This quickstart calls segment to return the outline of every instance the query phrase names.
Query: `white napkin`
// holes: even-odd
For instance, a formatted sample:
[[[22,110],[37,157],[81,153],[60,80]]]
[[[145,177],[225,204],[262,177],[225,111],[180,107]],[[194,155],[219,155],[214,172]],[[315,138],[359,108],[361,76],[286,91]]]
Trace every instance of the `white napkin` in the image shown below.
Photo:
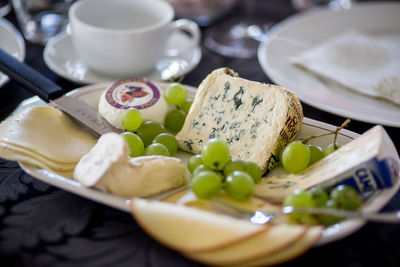
[[[291,63],[300,66],[309,70],[316,74],[334,81],[350,89],[360,93],[374,97],[382,98],[400,105],[400,44],[388,38],[377,37],[373,37],[354,31],[350,31],[331,39],[327,40],[316,46],[302,52],[302,53],[291,58]]]

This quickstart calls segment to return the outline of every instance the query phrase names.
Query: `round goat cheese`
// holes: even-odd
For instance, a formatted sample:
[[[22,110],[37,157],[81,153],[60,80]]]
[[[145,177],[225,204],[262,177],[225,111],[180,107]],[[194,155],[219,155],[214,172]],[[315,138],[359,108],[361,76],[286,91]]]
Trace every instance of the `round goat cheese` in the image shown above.
[[[163,92],[158,86],[147,80],[136,78],[126,78],[113,83],[110,87],[103,92],[99,101],[98,111],[106,120],[116,128],[123,129],[121,121],[123,115],[126,110],[132,108],[136,108],[141,112],[143,121],[151,120],[163,123],[167,112],[168,112],[168,105],[163,96]]]

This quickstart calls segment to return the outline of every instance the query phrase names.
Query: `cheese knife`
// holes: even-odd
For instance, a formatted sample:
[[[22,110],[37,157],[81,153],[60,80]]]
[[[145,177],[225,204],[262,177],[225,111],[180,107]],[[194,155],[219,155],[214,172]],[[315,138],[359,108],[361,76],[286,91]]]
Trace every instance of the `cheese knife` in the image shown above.
[[[64,90],[59,86],[26,64],[19,61],[9,54],[0,48],[0,71],[7,75],[11,79],[19,84],[48,103],[50,103],[92,131],[95,135],[101,135],[110,132],[115,132],[119,133],[120,131],[107,122],[97,111],[81,100],[75,97],[64,95]]]

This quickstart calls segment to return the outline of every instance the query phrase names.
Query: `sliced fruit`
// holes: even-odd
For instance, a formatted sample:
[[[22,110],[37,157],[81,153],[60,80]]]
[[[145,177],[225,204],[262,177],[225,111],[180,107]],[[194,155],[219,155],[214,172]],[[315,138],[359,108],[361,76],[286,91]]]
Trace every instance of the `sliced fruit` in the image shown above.
[[[222,266],[228,266],[245,262],[258,257],[266,257],[282,250],[294,243],[305,233],[307,228],[304,226],[298,225],[282,224],[280,225],[272,225],[268,231],[262,232],[248,239],[221,249],[206,252],[186,254],[187,257],[206,264]]]
[[[288,261],[294,258],[299,256],[304,253],[314,245],[320,237],[322,232],[323,228],[319,226],[314,226],[309,228],[307,232],[293,244],[272,255],[263,256],[259,258],[249,261],[243,264],[235,265],[230,265],[233,267],[238,267],[267,266],[280,264]]]
[[[260,232],[266,231],[268,227],[252,224],[249,222],[236,219],[226,216],[212,213],[198,209],[185,206],[158,201],[154,201],[137,198],[131,200],[131,208],[133,216],[141,227],[150,235],[155,239],[169,247],[176,249],[184,253],[191,253],[209,251],[223,248],[247,239],[255,235]]]

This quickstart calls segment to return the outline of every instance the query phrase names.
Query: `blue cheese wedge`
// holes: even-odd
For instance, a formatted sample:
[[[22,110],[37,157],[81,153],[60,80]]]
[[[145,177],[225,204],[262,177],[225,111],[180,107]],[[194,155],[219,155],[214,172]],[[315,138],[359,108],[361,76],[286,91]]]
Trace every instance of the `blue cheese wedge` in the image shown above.
[[[294,139],[301,125],[303,118],[302,107],[300,101],[294,94],[279,86],[260,83],[239,78],[237,74],[228,68],[220,68],[208,75],[200,85],[191,108],[182,129],[176,136],[181,149],[196,154],[200,153],[203,144],[212,138],[219,138],[225,140],[230,147],[231,157],[257,163],[264,172],[274,167],[278,161],[280,150]]]
[[[125,197],[144,197],[159,193],[186,184],[186,170],[179,159],[171,157],[157,156],[146,156],[129,158],[130,149],[121,135],[114,133],[108,133],[101,136],[96,144],[90,152],[81,158],[74,171],[74,179],[78,180],[82,185],[89,187],[94,186],[108,192]]]
[[[365,196],[379,189],[390,187],[397,181],[400,170],[400,162],[398,153],[390,138],[382,126],[376,126],[322,159],[308,168],[303,173],[297,174],[291,174],[287,176],[271,177],[262,180],[255,188],[255,194],[269,201],[277,203],[282,202],[286,195],[290,194],[295,189],[307,189],[317,185],[329,189],[338,184],[346,184],[355,188]]]

